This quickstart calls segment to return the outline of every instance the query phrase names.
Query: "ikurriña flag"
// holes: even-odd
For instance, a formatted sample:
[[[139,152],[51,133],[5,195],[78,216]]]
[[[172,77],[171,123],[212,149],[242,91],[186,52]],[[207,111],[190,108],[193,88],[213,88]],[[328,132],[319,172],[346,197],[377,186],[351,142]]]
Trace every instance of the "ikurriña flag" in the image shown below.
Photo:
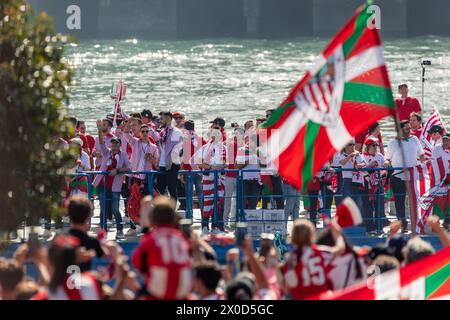
[[[288,96],[272,114],[270,118],[259,127],[260,139],[263,151],[278,169],[284,179],[299,189],[305,190],[308,183],[312,178],[332,156],[335,152],[343,149],[353,137],[365,130],[379,119],[395,114],[395,104],[383,54],[383,50],[379,30],[368,26],[371,17],[368,10],[369,3],[359,8],[347,24],[337,33],[301,80],[297,83]]]
[[[413,226],[416,220],[416,232],[423,233],[427,218],[433,213],[433,205],[435,202],[435,198],[439,195],[441,187],[443,186],[450,171],[450,163],[441,157],[434,160],[430,160],[411,168],[409,168],[412,203],[411,214],[412,212]],[[444,192],[448,192],[446,187]]]

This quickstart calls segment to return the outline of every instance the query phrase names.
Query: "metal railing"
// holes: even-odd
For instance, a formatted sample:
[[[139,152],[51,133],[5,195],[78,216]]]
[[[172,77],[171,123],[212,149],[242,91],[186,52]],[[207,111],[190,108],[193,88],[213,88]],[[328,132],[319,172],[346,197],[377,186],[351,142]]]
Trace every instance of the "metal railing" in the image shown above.
[[[281,198],[283,203],[291,197],[297,198],[296,200],[314,200],[319,199],[318,193],[310,194],[305,194],[290,196],[281,194],[271,195],[264,195],[260,193],[257,195],[247,195],[244,191],[244,173],[255,172],[260,172],[261,174],[271,175],[267,172],[255,169],[251,170],[239,169],[241,170],[211,170],[193,171],[179,170],[178,175],[184,175],[184,190],[185,196],[178,199],[186,202],[184,207],[186,218],[194,219],[194,202],[203,203],[206,198],[213,198],[213,209],[212,224],[223,223],[223,213],[218,210],[223,210],[223,206],[219,207],[219,201],[229,198],[236,200],[235,219],[230,222],[247,221],[246,216],[246,208],[245,201],[253,197],[260,199],[266,198],[269,202],[275,199]],[[360,172],[373,172],[378,171],[378,187],[375,194],[368,195],[367,190],[362,190],[356,194],[349,194],[346,190],[342,190],[343,184],[338,185],[338,189],[336,193],[327,190],[328,186],[321,182],[321,196],[322,204],[317,211],[331,217],[331,210],[333,199],[336,205],[344,195],[352,197],[360,208],[364,220],[370,219],[375,222],[375,231],[379,233],[382,229],[382,222],[386,218],[384,214],[384,207],[386,194],[381,171],[387,172],[397,170],[402,170],[405,168],[390,168],[367,168],[359,169]],[[205,197],[197,191],[197,195],[194,194],[193,181],[195,174],[213,174],[214,178],[214,192],[212,196]],[[219,195],[219,180],[227,173],[232,173],[236,174],[236,188],[235,192],[236,196],[231,196]],[[147,180],[148,193],[152,195],[156,189],[155,186],[155,179],[167,173],[156,171],[140,171],[138,172],[128,172],[122,174],[135,175],[145,175]],[[88,180],[88,195],[90,199],[95,200],[93,194],[92,180],[95,175],[102,174],[106,176],[109,172],[92,171],[71,175],[74,176],[86,176]],[[374,219],[365,217],[364,211],[368,201],[371,201],[373,207],[372,214]],[[284,211],[284,218],[276,222],[289,222],[289,214],[293,217],[298,216],[298,213]],[[346,171],[355,171],[355,169],[332,168],[338,175]],[[101,226],[106,226],[106,216],[102,216]],[[394,194],[394,198],[400,196],[406,196],[406,193],[402,194]],[[310,208],[309,212],[315,212],[315,209]],[[269,222],[261,218],[260,222]],[[376,199],[369,200],[369,196]],[[107,188],[104,183],[102,188]],[[340,183],[344,179],[339,179]],[[405,213],[407,219],[409,215]],[[368,221],[364,221],[364,225]]]

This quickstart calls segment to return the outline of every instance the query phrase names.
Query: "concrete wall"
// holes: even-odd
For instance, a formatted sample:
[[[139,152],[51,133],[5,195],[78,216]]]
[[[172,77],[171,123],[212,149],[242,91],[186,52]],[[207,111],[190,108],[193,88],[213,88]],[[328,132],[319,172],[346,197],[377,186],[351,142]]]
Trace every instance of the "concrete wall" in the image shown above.
[[[345,24],[357,7],[363,1],[347,0],[314,0],[313,15],[313,35],[318,36],[329,37]],[[381,8],[381,32],[383,36],[398,36],[403,37],[407,35],[407,0],[379,0],[375,3]]]
[[[56,30],[64,33],[73,35],[79,38],[94,38],[98,36],[99,27],[98,22],[99,8],[100,0],[28,0],[37,12],[44,11],[48,12],[53,17]],[[81,30],[68,30],[66,23],[69,16],[66,12],[67,8],[71,5],[78,5],[81,10]]]
[[[244,14],[244,0],[177,0],[177,19],[176,23],[177,29],[177,35],[179,39],[191,39],[221,37],[244,37],[246,33],[246,20]]]
[[[99,1],[100,5],[98,20],[100,38],[131,38],[154,39],[175,39],[177,36],[177,0],[103,0]],[[97,0],[91,0],[93,3]]]
[[[363,0],[28,0],[39,10],[46,10],[54,17],[56,29],[61,32],[75,35],[79,38],[127,38],[134,37],[148,39],[194,39],[227,37],[248,38],[266,38],[275,39],[308,36],[328,37],[334,34],[348,19]],[[450,0],[379,0],[374,2],[381,7],[381,30],[383,37],[402,37],[432,34],[439,35],[450,35],[450,19],[446,16],[450,9]],[[68,30],[66,26],[67,15],[66,10],[71,3],[81,7],[81,30]]]

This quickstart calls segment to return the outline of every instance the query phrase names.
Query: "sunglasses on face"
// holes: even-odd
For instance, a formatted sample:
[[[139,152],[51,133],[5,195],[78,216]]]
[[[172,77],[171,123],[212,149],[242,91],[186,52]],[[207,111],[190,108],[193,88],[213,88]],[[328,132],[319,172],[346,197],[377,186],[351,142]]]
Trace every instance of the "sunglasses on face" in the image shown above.
[[[348,144],[347,146],[352,147],[350,146],[355,146],[355,144]]]
[[[150,131],[148,130],[142,130],[141,133],[148,133]]]
[[[376,143],[372,144],[369,146],[377,147],[379,145]]]

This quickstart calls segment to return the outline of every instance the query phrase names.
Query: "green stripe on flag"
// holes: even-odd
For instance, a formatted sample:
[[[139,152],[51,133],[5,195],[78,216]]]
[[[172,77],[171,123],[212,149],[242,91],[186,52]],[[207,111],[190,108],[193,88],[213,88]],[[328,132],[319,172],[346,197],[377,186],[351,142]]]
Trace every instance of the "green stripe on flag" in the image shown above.
[[[344,87],[343,101],[349,101],[369,103],[392,108],[396,107],[393,97],[391,89],[365,83],[347,82]]]
[[[280,120],[287,108],[288,109],[290,107],[295,106],[295,102],[293,101],[291,101],[279,107],[275,110],[273,111],[271,116],[268,120],[263,123],[259,125],[259,128],[267,128],[272,126]]]
[[[367,9],[367,8],[369,4],[368,2],[365,7],[359,14],[355,21],[354,30],[350,37],[344,42],[342,47],[343,49],[344,56],[347,57],[359,39],[363,33],[365,28],[367,27],[367,23],[369,16]]]
[[[445,266],[426,277],[425,282],[425,297],[428,297],[441,287],[448,279],[450,275],[450,263],[447,263]]]
[[[314,122],[310,121],[306,124],[306,129],[304,145],[304,164],[301,170],[302,178],[302,191],[306,191],[307,186],[313,175],[313,171],[314,155],[313,156],[314,145],[321,125]]]

